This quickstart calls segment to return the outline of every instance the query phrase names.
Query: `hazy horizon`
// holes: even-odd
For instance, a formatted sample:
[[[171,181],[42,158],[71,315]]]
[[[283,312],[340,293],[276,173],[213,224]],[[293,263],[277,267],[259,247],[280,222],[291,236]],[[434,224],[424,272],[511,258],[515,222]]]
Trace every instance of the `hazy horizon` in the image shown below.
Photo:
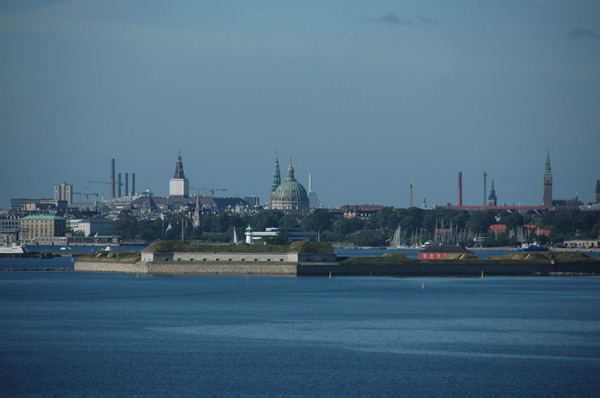
[[[330,208],[345,204],[378,204],[407,208],[411,180],[413,184],[413,206],[457,204],[457,173],[463,172],[463,205],[483,204],[483,170],[488,173],[486,197],[493,179],[499,204],[540,205],[543,194],[542,179],[547,150],[552,160],[554,198],[592,201],[600,166],[600,3],[596,1],[525,1],[448,3],[409,1],[255,2],[57,1],[9,1],[0,3],[0,127],[2,132],[0,208],[8,209],[11,198],[53,197],[53,185],[67,181],[77,193],[87,190],[109,197],[109,184],[91,184],[85,180],[110,181],[110,160],[115,157],[117,173],[135,173],[137,192],[150,188],[155,195],[166,196],[179,149],[191,187],[226,188],[217,196],[259,196],[263,204],[268,201],[276,150],[279,156],[283,179],[291,156],[297,179],[308,189],[309,172],[321,203]]]

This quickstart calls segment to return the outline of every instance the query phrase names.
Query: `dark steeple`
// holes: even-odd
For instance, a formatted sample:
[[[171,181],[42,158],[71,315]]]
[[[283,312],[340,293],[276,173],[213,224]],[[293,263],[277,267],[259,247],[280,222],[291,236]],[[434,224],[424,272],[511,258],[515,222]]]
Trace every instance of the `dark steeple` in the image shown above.
[[[181,157],[181,153],[179,150],[179,153],[176,164],[176,168],[174,178],[179,179],[184,179],[185,177],[183,169],[182,159]]]
[[[600,203],[600,179],[598,179],[597,182],[597,184],[595,192],[595,203]]]
[[[488,206],[497,206],[497,199],[494,186],[494,182],[492,178],[492,183],[490,193],[488,199]]]

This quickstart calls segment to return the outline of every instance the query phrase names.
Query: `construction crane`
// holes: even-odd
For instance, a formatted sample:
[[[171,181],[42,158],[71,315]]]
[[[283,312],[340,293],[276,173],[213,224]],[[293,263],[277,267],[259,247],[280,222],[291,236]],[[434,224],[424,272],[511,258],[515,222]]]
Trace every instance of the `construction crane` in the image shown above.
[[[211,193],[211,198],[214,198],[214,195],[215,191],[227,191],[227,189],[219,188],[200,188],[200,190],[207,191]]]
[[[89,195],[95,196],[97,197],[100,195],[97,193],[92,193],[88,192],[88,188],[86,186],[85,191],[85,193],[74,192],[73,194],[83,196],[85,196],[87,202],[88,200],[89,202]]]
[[[107,182],[105,181],[100,181],[86,180],[86,182],[91,183],[103,184],[107,184],[110,185],[110,193],[111,211],[114,210],[114,187],[115,185],[119,186],[124,184],[112,181]]]

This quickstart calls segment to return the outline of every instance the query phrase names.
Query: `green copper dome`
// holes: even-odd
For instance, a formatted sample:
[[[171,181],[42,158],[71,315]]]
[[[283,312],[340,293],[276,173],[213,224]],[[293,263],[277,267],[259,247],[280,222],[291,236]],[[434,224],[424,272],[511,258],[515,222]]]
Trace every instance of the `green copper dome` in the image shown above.
[[[288,174],[286,179],[278,186],[273,195],[274,200],[299,203],[303,203],[308,201],[308,197],[307,193],[305,189],[299,182],[295,180],[294,175],[294,170],[290,160],[290,164],[287,171]]]

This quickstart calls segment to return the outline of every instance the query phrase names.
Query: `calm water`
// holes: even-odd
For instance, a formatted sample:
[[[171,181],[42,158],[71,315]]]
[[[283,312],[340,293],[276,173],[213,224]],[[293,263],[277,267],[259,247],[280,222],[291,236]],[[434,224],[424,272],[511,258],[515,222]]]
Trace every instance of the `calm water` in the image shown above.
[[[0,392],[20,394],[169,394],[184,393],[195,394],[399,394],[490,395],[495,394],[548,395],[595,395],[600,388],[600,277],[555,278],[542,277],[469,279],[352,277],[336,278],[199,277],[195,276],[166,277],[62,272],[0,272]]]

